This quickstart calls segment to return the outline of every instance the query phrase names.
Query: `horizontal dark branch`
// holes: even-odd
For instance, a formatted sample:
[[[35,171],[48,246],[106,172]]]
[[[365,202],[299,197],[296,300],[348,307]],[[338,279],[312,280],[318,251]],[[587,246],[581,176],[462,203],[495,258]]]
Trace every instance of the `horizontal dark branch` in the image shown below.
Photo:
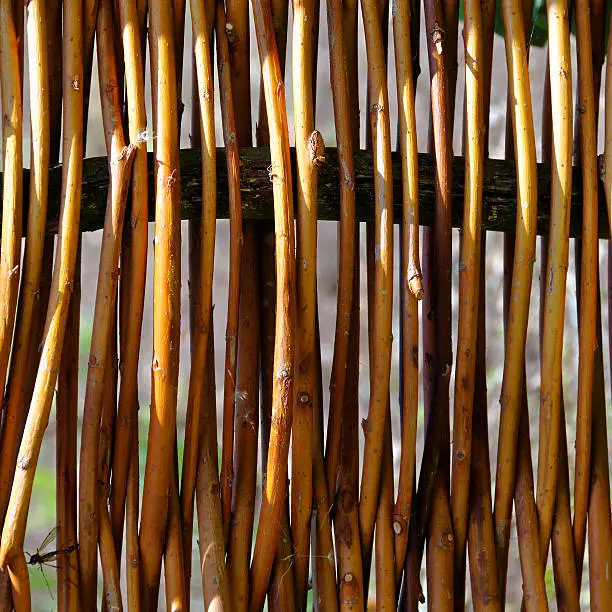
[[[484,194],[483,229],[489,231],[513,232],[515,228],[516,214],[516,171],[514,161],[486,160],[484,167]],[[263,148],[247,148],[240,151],[243,217],[254,219],[271,219],[273,215],[272,185],[269,178],[270,150]],[[108,182],[107,158],[100,157],[85,160],[83,171],[81,231],[93,231],[103,228]],[[187,149],[180,153],[181,202],[183,219],[199,218],[201,211],[201,160],[199,150]],[[339,180],[337,150],[329,147],[326,151],[326,163],[321,166],[319,174],[319,220],[339,220]],[[356,188],[356,210],[359,221],[369,221],[374,219],[374,181],[372,155],[364,150],[355,154]],[[427,154],[419,154],[419,188],[421,225],[432,224],[435,197],[433,157]],[[549,224],[551,171],[549,165],[539,164],[538,169],[538,234],[547,233]],[[51,168],[49,186],[49,207],[47,229],[49,233],[57,233],[61,187],[61,166]],[[453,226],[461,227],[465,173],[463,158],[455,157],[453,165]],[[217,151],[217,217],[228,218],[228,195],[225,150],[221,147]],[[580,169],[575,168],[573,173],[571,218],[570,227],[572,236],[579,234],[582,226],[582,185]],[[393,155],[394,191],[394,216],[397,223],[401,218],[401,174],[399,153]],[[601,237],[609,237],[609,226],[602,184],[599,184],[599,223]],[[24,174],[24,221],[27,217],[29,172],[25,169]],[[153,191],[150,189],[149,218],[153,220]],[[150,181],[152,185],[152,158],[149,163]]]

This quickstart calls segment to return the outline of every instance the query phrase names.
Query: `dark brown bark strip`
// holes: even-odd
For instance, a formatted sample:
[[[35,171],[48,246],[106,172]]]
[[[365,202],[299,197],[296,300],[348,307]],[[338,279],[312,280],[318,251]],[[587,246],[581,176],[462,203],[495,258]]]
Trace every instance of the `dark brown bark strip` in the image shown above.
[[[514,231],[516,216],[516,170],[514,162],[490,159],[484,162],[482,229],[486,231]],[[240,150],[240,163],[243,219],[273,219],[272,184],[269,178],[270,157],[268,148],[245,148]],[[81,231],[95,231],[103,227],[108,179],[108,163],[105,157],[85,159],[83,169],[83,188],[81,210]],[[199,149],[181,150],[181,215],[183,219],[196,219],[201,213],[201,159]],[[338,156],[335,148],[325,148],[326,163],[319,168],[318,220],[339,220],[339,207]],[[356,192],[356,219],[361,222],[374,220],[374,185],[372,153],[364,151],[355,151]],[[433,157],[429,154],[419,153],[419,168],[420,223],[427,226],[432,224],[435,193]],[[538,163],[538,234],[547,234],[550,216],[550,165]],[[452,170],[452,227],[460,227],[463,213],[464,161],[462,157],[455,157]],[[57,233],[61,184],[61,165],[50,170],[47,230],[49,234]],[[572,183],[570,234],[573,238],[582,233],[582,176],[579,168],[574,168]],[[226,160],[224,148],[217,149],[217,218],[229,218]],[[399,153],[393,153],[394,222],[399,223],[402,217],[401,202],[401,162]],[[609,227],[602,181],[598,180],[599,238],[609,238]],[[27,219],[29,171],[24,170],[24,220]],[[153,190],[149,189],[149,219],[153,221]],[[152,181],[152,156],[148,163],[150,185]],[[292,165],[296,163],[292,148]]]

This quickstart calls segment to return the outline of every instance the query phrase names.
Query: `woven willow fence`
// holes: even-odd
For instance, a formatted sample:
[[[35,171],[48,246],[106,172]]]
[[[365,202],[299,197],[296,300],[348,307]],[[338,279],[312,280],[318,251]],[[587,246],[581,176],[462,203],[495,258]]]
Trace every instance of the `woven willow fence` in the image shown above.
[[[599,239],[608,237],[612,188],[612,71],[602,80],[609,17],[605,0],[423,0],[326,0],[257,0],[0,0],[0,82],[2,97],[2,224],[0,270],[0,384],[3,394],[0,446],[0,610],[190,610],[416,610],[424,601],[430,610],[556,609],[612,610],[612,537],[605,372]],[[504,70],[503,54],[493,61],[493,48],[505,50],[507,93],[505,159],[488,159],[492,76]],[[56,444],[54,528],[32,547],[37,494],[48,457],[42,450],[50,435]],[[499,397],[490,397],[488,304],[504,295]],[[324,296],[316,277],[337,258],[334,333],[318,315]],[[485,236],[504,231],[504,248],[488,254],[503,264],[503,281],[487,288]],[[86,157],[97,127],[94,109],[100,108],[106,157]],[[315,105],[333,105],[332,137],[325,147]],[[549,46],[545,71],[529,74],[530,46]],[[527,338],[539,330],[539,371],[534,389]],[[215,249],[217,218],[229,218],[228,248]],[[578,326],[564,334],[575,276]],[[338,234],[318,245],[320,220],[334,220]],[[102,229],[100,258],[82,232]],[[212,300],[222,264],[227,303]],[[537,164],[534,114],[542,117],[541,158]],[[97,276],[95,300],[82,291],[93,268]],[[535,269],[540,271],[539,303],[531,300]],[[191,148],[181,148],[181,132],[191,122]],[[225,342],[212,338],[215,318],[225,329]],[[331,347],[331,374],[323,366],[322,347]],[[150,365],[140,339],[153,337]],[[417,79],[431,111],[423,113]],[[181,278],[189,278],[188,298],[181,293]],[[562,379],[578,380],[564,395]],[[605,86],[606,102],[600,119],[600,92]],[[578,348],[564,359],[564,342]]]

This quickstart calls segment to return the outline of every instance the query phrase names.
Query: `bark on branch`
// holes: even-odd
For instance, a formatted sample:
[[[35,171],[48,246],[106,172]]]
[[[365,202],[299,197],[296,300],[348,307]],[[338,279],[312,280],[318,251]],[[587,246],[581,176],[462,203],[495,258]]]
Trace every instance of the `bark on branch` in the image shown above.
[[[515,228],[516,194],[516,171],[514,162],[490,159],[484,162],[484,195],[482,225],[484,230],[491,231],[513,232]],[[264,148],[246,148],[240,150],[240,163],[243,219],[273,219],[272,184],[269,177],[270,151]],[[82,232],[99,230],[103,227],[108,183],[108,163],[106,157],[85,159],[83,169],[83,184],[80,227]],[[180,153],[181,173],[181,214],[183,220],[198,218],[201,213],[201,166],[200,151],[187,148]],[[319,169],[318,216],[320,220],[338,220],[340,191],[337,152],[335,148],[326,148],[325,163]],[[357,151],[355,155],[356,193],[356,216],[359,221],[374,221],[374,184],[372,154],[365,151]],[[420,224],[432,225],[435,193],[433,159],[431,155],[420,153],[419,159]],[[547,234],[550,215],[550,165],[538,163],[538,234]],[[61,184],[61,165],[50,170],[47,233],[57,233]],[[464,185],[464,158],[455,157],[453,165],[453,227],[460,227],[463,213]],[[228,218],[228,190],[225,149],[217,148],[217,218]],[[572,237],[580,234],[582,227],[582,181],[580,168],[573,169],[570,233]],[[401,171],[399,154],[393,153],[394,221],[401,221]],[[599,231],[601,239],[609,237],[609,227],[602,183],[599,179]],[[24,220],[27,219],[29,170],[24,170]],[[153,202],[149,201],[150,220],[153,221]],[[151,159],[148,165],[151,184],[153,163]],[[292,148],[292,164],[295,165],[295,154]]]

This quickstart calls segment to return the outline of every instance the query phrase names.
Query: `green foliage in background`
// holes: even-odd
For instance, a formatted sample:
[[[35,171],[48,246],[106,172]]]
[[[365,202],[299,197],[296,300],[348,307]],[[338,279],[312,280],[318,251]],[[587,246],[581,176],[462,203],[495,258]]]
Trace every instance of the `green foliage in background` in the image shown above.
[[[530,39],[530,46],[542,47],[546,44],[548,37],[548,28],[546,10],[546,0],[535,0],[532,18],[532,29]],[[501,36],[504,36],[504,30],[501,4],[501,0],[496,0],[495,32]],[[606,41],[607,41],[609,30],[609,17],[612,10],[612,3],[608,2],[606,8]],[[571,32],[575,35],[575,20],[572,14]],[[460,19],[463,20],[463,0],[460,2]]]

